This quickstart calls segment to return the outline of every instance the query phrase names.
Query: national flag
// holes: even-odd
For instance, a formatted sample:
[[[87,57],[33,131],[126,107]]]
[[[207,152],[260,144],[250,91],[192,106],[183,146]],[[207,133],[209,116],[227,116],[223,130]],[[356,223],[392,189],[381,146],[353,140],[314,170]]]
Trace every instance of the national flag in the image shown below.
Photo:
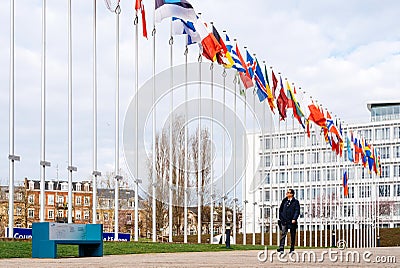
[[[235,49],[228,36],[227,34],[226,37],[226,42],[225,42],[227,49],[231,56],[234,62],[232,67],[236,69],[239,72],[245,73],[246,72],[245,67],[242,63],[238,56],[238,52],[240,55],[240,53],[237,47]]]
[[[253,79],[256,66],[256,64],[254,60],[248,51],[246,49],[246,64],[247,70],[251,79]]]
[[[193,7],[188,1],[184,0],[155,0],[155,21],[158,23],[164,19],[170,17],[175,17],[180,18],[185,21],[190,21],[195,22],[197,19],[196,13],[193,8]]]
[[[348,182],[347,171],[344,171],[343,178],[343,182],[344,196],[347,197],[348,197]]]
[[[146,22],[145,10],[144,5],[142,0],[136,0],[135,6],[136,14],[137,15],[140,9],[142,21],[142,31],[143,37],[148,38]]]
[[[280,87],[281,85],[280,93],[277,99],[277,107],[280,115],[280,119],[284,121],[287,116],[286,113],[288,103],[288,99],[284,91],[283,82],[282,84],[282,79],[280,76]]]
[[[276,97],[276,90],[278,85],[278,81],[276,76],[275,75],[273,69],[272,71],[272,79],[273,83],[272,92],[274,97]]]
[[[342,140],[342,138],[333,120],[330,115],[329,111],[327,111],[326,122],[326,126],[328,130],[332,135],[332,136],[336,136],[339,140]]]
[[[264,101],[268,96],[266,88],[266,84],[265,79],[263,75],[262,71],[257,59],[256,58],[255,62],[256,67],[255,68],[254,79],[256,83],[257,90],[257,94],[259,98],[260,102]]]
[[[369,168],[369,172],[370,172],[374,169],[375,165],[375,160],[373,150],[373,146],[371,145],[367,147],[371,148],[369,150],[369,152],[370,156],[368,157],[367,155],[368,164]]]
[[[303,128],[305,128],[305,126],[302,120],[302,119],[304,116],[304,114],[301,109],[299,104],[296,99],[295,95],[291,89],[291,88],[288,81],[286,81],[287,87],[288,108],[292,108],[293,114],[293,115],[298,121]]]
[[[354,162],[353,151],[352,153],[351,143],[349,138],[347,135],[346,139],[347,149],[348,155],[348,159],[350,162]]]
[[[217,30],[213,24],[212,27],[212,32],[216,39],[220,45],[221,46],[221,50],[217,52],[217,62],[222,65],[226,68],[230,68],[232,67],[234,63],[232,58],[222,38]]]
[[[193,22],[189,21],[185,21],[179,18],[173,17],[172,18],[172,33],[173,35],[177,35],[188,34],[187,43],[189,45],[197,43],[201,43],[201,38],[195,27]]]
[[[272,112],[273,113],[275,114],[274,110],[275,108],[275,103],[274,105],[275,99],[275,98],[271,90],[268,75],[267,68],[264,64],[265,73],[266,83],[267,96],[269,105]]]
[[[316,124],[322,128],[326,128],[326,119],[324,115],[317,106],[313,103],[308,106],[310,113],[308,120],[312,121]]]
[[[248,72],[246,65],[246,63],[243,58],[238,48],[238,46],[236,43],[236,49],[235,47],[236,54],[240,62],[241,66],[243,66],[244,70],[244,72],[239,72],[239,74],[244,86],[246,89],[250,88],[254,86],[254,84],[250,75]]]

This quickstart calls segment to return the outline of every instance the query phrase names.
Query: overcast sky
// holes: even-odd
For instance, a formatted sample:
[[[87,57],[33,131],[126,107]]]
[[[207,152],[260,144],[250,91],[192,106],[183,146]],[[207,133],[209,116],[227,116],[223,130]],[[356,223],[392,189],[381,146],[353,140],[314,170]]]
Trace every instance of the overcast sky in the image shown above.
[[[395,0],[371,1],[366,0],[288,1],[255,0],[251,1],[232,0],[228,1],[191,0],[196,12],[201,12],[204,21],[212,21],[220,32],[226,29],[231,39],[237,38],[240,47],[247,46],[250,53],[256,53],[259,60],[264,60],[278,72],[300,87],[335,115],[347,123],[366,122],[370,119],[366,106],[368,101],[386,101],[399,100],[400,78],[400,28],[399,22],[400,2]],[[15,154],[21,155],[21,162],[15,164],[16,181],[21,181],[24,177],[40,179],[40,101],[41,79],[41,0],[17,0],[15,4]],[[68,63],[67,1],[47,1],[47,66],[46,81],[47,95],[46,160],[53,164],[47,170],[48,178],[67,179],[68,142],[68,107],[67,103],[68,83],[67,75]],[[76,1],[72,2],[73,60],[73,164],[79,168],[74,177],[80,180],[89,179],[92,171],[92,123],[93,1]],[[115,15],[106,9],[104,1],[98,0],[98,92],[99,107],[98,122],[99,170],[105,173],[114,170],[114,132],[115,58]],[[10,31],[10,1],[4,1],[0,14],[0,86],[0,185],[8,184],[8,155]],[[134,89],[134,52],[133,1],[122,0],[121,6],[120,57],[120,97],[121,125]],[[169,23],[166,19],[157,28],[157,73],[169,66],[168,42]],[[152,76],[152,41],[140,38],[140,85]],[[176,38],[174,64],[183,63],[183,38]],[[144,0],[149,28],[151,33],[153,1]],[[190,50],[190,61],[197,61],[198,48],[194,45]]]

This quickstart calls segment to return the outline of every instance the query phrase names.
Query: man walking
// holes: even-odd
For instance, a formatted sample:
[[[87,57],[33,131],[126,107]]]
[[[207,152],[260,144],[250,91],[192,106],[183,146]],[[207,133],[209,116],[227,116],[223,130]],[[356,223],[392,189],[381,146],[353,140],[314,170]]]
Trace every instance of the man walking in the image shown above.
[[[300,214],[300,205],[298,200],[294,198],[295,192],[293,189],[289,189],[286,194],[286,198],[283,199],[279,210],[279,220],[278,224],[280,228],[281,232],[280,246],[277,251],[283,253],[284,249],[285,241],[288,230],[290,229],[291,242],[290,253],[294,251],[295,242],[297,225],[297,220]]]

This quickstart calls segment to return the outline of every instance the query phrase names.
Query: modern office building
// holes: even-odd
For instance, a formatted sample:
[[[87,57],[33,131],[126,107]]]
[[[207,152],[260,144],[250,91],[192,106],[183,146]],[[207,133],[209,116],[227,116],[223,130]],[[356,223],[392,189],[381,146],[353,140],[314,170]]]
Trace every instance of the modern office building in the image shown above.
[[[247,134],[248,150],[251,159],[249,165],[257,168],[247,170],[245,183],[247,207],[246,218],[246,233],[261,233],[264,223],[264,231],[277,232],[277,223],[280,203],[289,187],[296,191],[295,197],[300,200],[301,210],[299,221],[299,231],[307,230],[301,234],[306,242],[304,245],[314,244],[322,246],[328,244],[333,235],[346,237],[354,247],[362,239],[372,241],[370,245],[374,245],[379,236],[379,228],[400,227],[400,102],[375,102],[367,104],[371,115],[370,122],[348,125],[337,123],[342,126],[344,147],[342,157],[336,154],[327,143],[320,128],[314,126],[309,137],[303,128],[296,122],[281,123],[280,131]],[[379,175],[363,166],[361,162],[349,161],[346,136],[349,138],[351,152],[355,153],[351,140],[364,138],[380,156],[381,167]],[[348,196],[344,196],[343,178],[345,171],[347,176]],[[346,235],[347,230],[354,230],[354,235]],[[320,238],[316,239],[316,233],[321,233]],[[325,239],[323,234],[329,238]]]

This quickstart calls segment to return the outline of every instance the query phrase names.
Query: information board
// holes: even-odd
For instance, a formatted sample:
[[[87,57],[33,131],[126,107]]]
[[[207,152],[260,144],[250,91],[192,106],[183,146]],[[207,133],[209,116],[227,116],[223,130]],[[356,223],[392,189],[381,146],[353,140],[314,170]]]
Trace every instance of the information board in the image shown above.
[[[86,238],[86,225],[84,224],[79,224],[57,223],[51,223],[49,226],[49,239],[52,240],[85,240]]]

